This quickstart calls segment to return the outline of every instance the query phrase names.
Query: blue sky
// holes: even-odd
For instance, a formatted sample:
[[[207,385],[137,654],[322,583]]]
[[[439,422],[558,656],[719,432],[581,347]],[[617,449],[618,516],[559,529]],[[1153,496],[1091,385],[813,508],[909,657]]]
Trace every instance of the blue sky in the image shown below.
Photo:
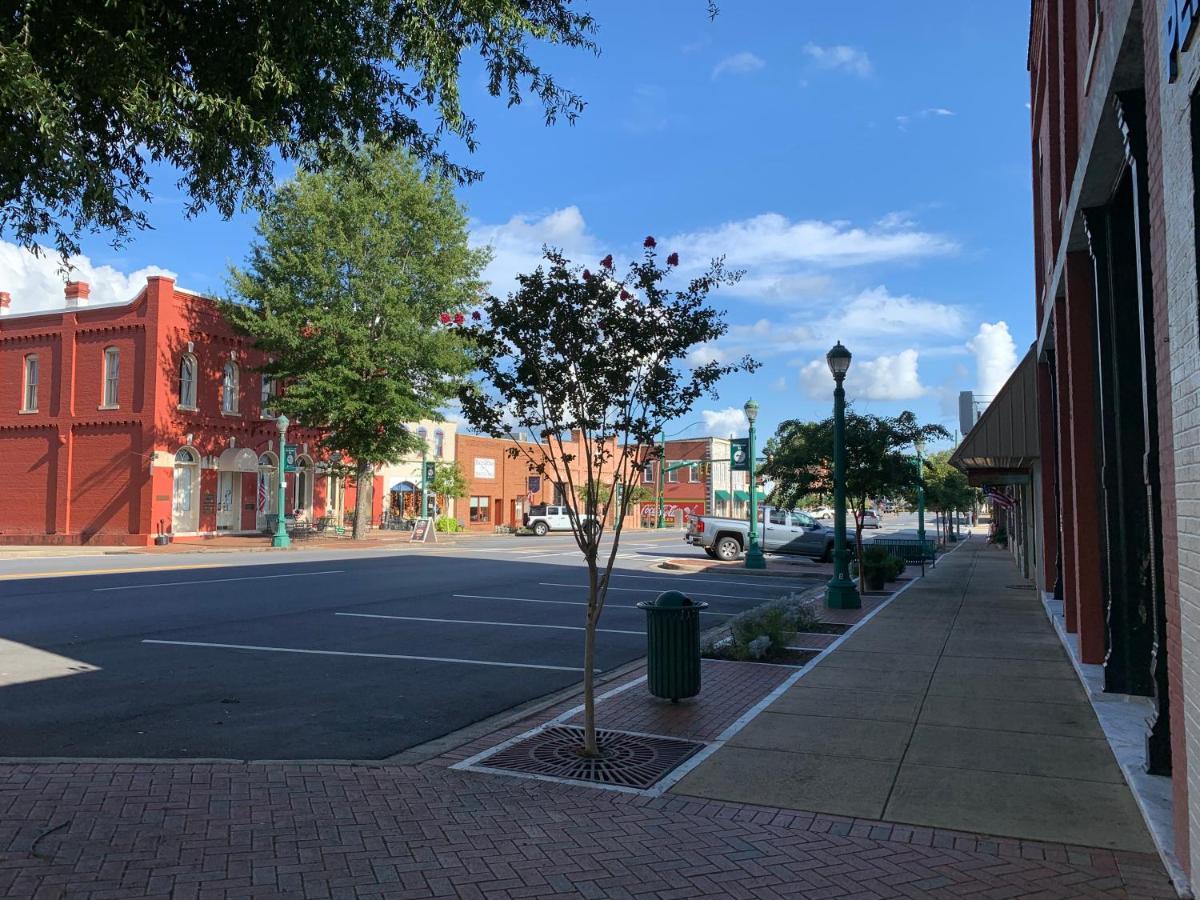
[[[724,0],[719,18],[709,22],[703,0],[604,0],[590,5],[600,22],[600,56],[548,47],[537,58],[589,104],[575,126],[544,127],[536,102],[512,109],[488,97],[473,62],[463,74],[464,101],[478,121],[479,150],[468,162],[487,176],[459,193],[470,213],[475,241],[494,245],[493,289],[504,290],[514,273],[534,264],[545,241],[590,264],[610,251],[627,260],[652,233],[664,251],[678,250],[685,270],[720,252],[747,273],[742,285],[713,296],[732,326],[726,340],[696,351],[704,359],[750,352],[763,364],[756,374],[731,377],[677,429],[698,420],[691,433],[741,431],[738,409],[751,394],[761,404],[760,425],[770,432],[781,419],[827,415],[832,384],[821,358],[836,338],[856,354],[846,387],[860,409],[887,415],[906,409],[954,428],[959,389],[992,393],[1033,338],[1028,83],[1025,62],[1029,8],[1018,3],[980,5],[954,2],[828,4],[793,0]],[[153,230],[116,252],[103,234],[86,238],[78,276],[91,281],[96,299],[127,299],[153,267],[173,272],[183,288],[220,292],[228,265],[241,262],[252,237],[252,217],[187,219],[168,172],[154,185]],[[0,245],[0,287],[14,294],[14,311],[59,304],[61,279],[43,262],[33,262],[8,244]]]

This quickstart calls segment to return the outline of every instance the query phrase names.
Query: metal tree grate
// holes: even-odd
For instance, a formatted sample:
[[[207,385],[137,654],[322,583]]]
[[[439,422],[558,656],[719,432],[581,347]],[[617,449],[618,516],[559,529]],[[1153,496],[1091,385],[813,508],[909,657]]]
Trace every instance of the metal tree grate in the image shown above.
[[[496,769],[576,780],[589,783],[647,789],[706,745],[701,743],[605,730],[596,731],[601,756],[594,758],[582,757],[583,729],[578,726],[553,726],[481,760],[478,765]]]

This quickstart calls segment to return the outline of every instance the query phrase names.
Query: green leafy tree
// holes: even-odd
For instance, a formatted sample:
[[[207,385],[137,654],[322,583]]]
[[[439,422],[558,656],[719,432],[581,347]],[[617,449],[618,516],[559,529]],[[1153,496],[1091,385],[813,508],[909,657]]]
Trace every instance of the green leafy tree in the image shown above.
[[[372,468],[421,450],[422,441],[401,423],[439,416],[437,410],[455,395],[470,366],[464,335],[441,326],[441,316],[457,314],[482,291],[479,276],[489,253],[468,247],[466,216],[447,181],[435,175],[423,176],[414,160],[402,151],[366,148],[351,161],[318,173],[302,174],[282,188],[263,213],[246,268],[230,270],[232,301],[225,304],[226,315],[271,358],[263,371],[285,387],[273,406],[297,421],[327,429],[323,443],[336,459],[352,459],[358,484],[354,534],[361,538],[370,519]]]
[[[39,235],[50,234],[61,255],[78,252],[81,233],[104,228],[120,244],[132,230],[149,227],[150,166],[163,163],[178,171],[178,187],[188,195],[188,214],[212,207],[228,218],[247,200],[261,204],[270,196],[277,161],[296,162],[311,171],[349,162],[344,137],[407,150],[416,158],[459,180],[474,180],[480,173],[455,163],[440,146],[448,133],[472,152],[476,146],[475,123],[461,106],[460,69],[464,53],[477,56],[485,74],[487,91],[514,106],[530,95],[540,101],[547,124],[562,116],[572,122],[585,105],[580,97],[559,85],[532,57],[535,44],[595,50],[593,17],[573,10],[571,0],[330,0],[175,2],[168,0],[19,0],[0,15],[0,228],[31,248]]]
[[[950,437],[941,425],[920,425],[912,412],[904,411],[894,418],[859,413],[847,408],[845,426],[846,470],[845,476],[846,500],[854,519],[855,537],[858,558],[862,559],[862,530],[863,516],[871,499],[907,491],[917,480],[917,471],[911,452],[915,441]],[[818,422],[787,420],[780,424],[775,435],[775,451],[763,469],[764,476],[776,484],[771,497],[779,506],[795,506],[811,494],[833,494],[834,421],[832,417]]]
[[[951,451],[947,450],[932,454],[926,459],[925,482],[926,506],[942,516],[935,521],[939,541],[943,538],[942,519],[946,519],[947,535],[955,513],[968,511],[976,504],[979,492],[976,488],[971,487],[965,474],[950,464]]]
[[[467,480],[458,462],[453,461],[449,462],[440,462],[435,465],[434,476],[427,488],[436,495],[447,498],[460,499],[466,496],[469,488]]]
[[[573,533],[588,569],[584,653],[584,754],[600,755],[595,726],[594,685],[596,636],[625,519],[660,426],[687,414],[698,399],[712,392],[723,375],[756,367],[749,358],[730,365],[711,362],[692,367],[685,362],[689,350],[727,332],[721,314],[706,305],[709,292],[738,278],[717,259],[704,274],[678,287],[671,271],[679,259],[673,252],[660,266],[653,237],[647,237],[643,256],[630,264],[624,278],[617,274],[610,254],[593,272],[574,265],[557,250],[546,249],[544,266],[519,278],[519,288],[507,298],[488,297],[483,322],[471,328],[482,383],[462,392],[463,412],[470,423],[484,433],[502,437],[518,430],[532,432],[534,443],[517,444],[509,453],[524,456],[531,468],[561,485],[572,514]],[[607,523],[611,522],[611,539],[601,552]]]

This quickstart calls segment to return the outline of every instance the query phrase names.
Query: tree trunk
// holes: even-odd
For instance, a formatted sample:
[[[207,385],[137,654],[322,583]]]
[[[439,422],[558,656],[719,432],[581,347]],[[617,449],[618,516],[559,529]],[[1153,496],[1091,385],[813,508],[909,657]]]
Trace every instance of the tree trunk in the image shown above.
[[[363,538],[366,534],[371,515],[373,496],[373,475],[371,463],[361,459],[357,461],[356,482],[356,494],[355,513],[352,536],[356,540]]]
[[[588,571],[589,593],[585,632],[583,688],[584,692],[584,756],[595,757],[600,755],[596,733],[594,686],[594,668],[596,629],[598,622],[597,608],[598,604],[598,582],[596,565],[593,560],[588,560]]]
[[[863,555],[862,526],[860,517],[856,515],[856,529],[855,533],[856,549],[858,564],[859,586],[860,594],[866,592],[865,572],[863,564]]]

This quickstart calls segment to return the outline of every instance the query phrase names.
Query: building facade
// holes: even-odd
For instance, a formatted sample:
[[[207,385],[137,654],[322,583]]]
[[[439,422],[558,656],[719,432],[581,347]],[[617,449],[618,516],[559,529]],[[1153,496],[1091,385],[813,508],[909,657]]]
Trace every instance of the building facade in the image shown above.
[[[380,467],[379,474],[385,489],[384,507],[392,517],[409,518],[420,517],[427,514],[421,512],[422,466],[425,461],[440,464],[455,464],[457,423],[450,421],[422,420],[406,424],[407,429],[425,441],[425,453],[412,454],[396,463]],[[454,517],[457,512],[456,501],[454,497],[433,496],[433,508],[437,514]]]
[[[668,524],[682,526],[693,517],[704,514],[742,518],[748,517],[748,472],[731,471],[731,444],[728,438],[707,438],[667,440],[662,451],[663,464],[653,460],[643,471],[642,485],[651,496],[641,502],[641,519],[645,527],[653,527],[658,513],[658,493],[661,484],[664,518]],[[692,467],[679,464],[693,462]]]
[[[276,387],[258,371],[265,359],[223,319],[212,299],[176,288],[172,278],[151,276],[143,290],[129,303],[91,307],[87,283],[67,282],[63,309],[14,315],[10,296],[0,293],[0,453],[11,475],[8,497],[0,506],[0,543],[149,544],[159,532],[184,540],[223,534],[250,534],[268,529],[278,508],[279,433],[271,403]],[[286,474],[284,513],[344,520],[353,512],[357,489],[319,449],[320,430],[293,426],[286,441],[294,446],[295,470]],[[375,515],[380,508],[380,490],[375,490]]]
[[[1037,341],[1028,357],[964,441],[956,460],[980,483],[990,483],[1010,499],[1002,518],[1021,534],[1010,545],[1042,590],[1094,699],[1120,698],[1100,720],[1106,729],[1122,715],[1129,731],[1142,733],[1139,747],[1115,739],[1112,745],[1178,887],[1195,890],[1200,872],[1200,447],[1200,313],[1197,294],[1197,143],[1200,138],[1200,44],[1194,41],[1198,9],[1194,0],[1033,0],[1029,52]],[[1023,423],[1001,428],[996,406],[1023,411]],[[1020,429],[1024,456],[1008,454]],[[1031,390],[1037,397],[1032,409],[1020,402]],[[1026,439],[1036,431],[1036,454]]]

